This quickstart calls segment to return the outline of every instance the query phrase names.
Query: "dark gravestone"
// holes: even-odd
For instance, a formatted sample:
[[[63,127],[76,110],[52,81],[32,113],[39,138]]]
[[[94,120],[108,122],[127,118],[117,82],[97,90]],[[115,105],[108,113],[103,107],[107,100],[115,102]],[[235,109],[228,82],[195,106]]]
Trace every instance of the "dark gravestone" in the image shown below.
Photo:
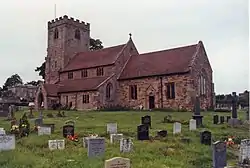
[[[226,155],[226,143],[221,141],[216,141],[218,142],[213,143],[213,168],[223,168],[227,166]]]
[[[140,140],[149,140],[149,129],[148,125],[139,125],[137,128],[137,139]]]
[[[146,125],[148,125],[149,128],[151,128],[151,116],[147,115],[141,118],[141,124]]]
[[[223,124],[225,120],[224,121],[224,116],[220,116],[220,123]]]
[[[74,125],[64,125],[63,128],[63,137],[66,138],[68,136],[74,136]]]
[[[41,126],[43,123],[43,119],[41,118],[37,118],[39,119],[35,119],[35,126]]]
[[[228,122],[231,118],[231,116],[227,116],[226,118],[227,122],[228,124]]]
[[[233,92],[232,95],[232,118],[237,118],[237,101],[236,92]]]
[[[51,129],[51,133],[54,133],[55,128],[55,124],[41,124],[42,127],[50,127]]]
[[[0,104],[0,117],[8,117],[9,112],[9,108],[8,104]]]
[[[212,140],[211,136],[212,136],[210,131],[204,131],[200,133],[200,140],[201,144],[210,145],[211,145]]]
[[[158,137],[166,137],[168,133],[167,130],[160,130],[162,131],[158,131],[157,134]]]
[[[218,124],[219,120],[219,116],[218,115],[214,115],[213,118],[213,124]]]
[[[196,125],[198,128],[202,126],[202,120],[203,116],[200,115],[200,110],[201,112],[200,105],[200,98],[197,96],[196,96],[194,108],[194,113],[192,117],[196,120]]]

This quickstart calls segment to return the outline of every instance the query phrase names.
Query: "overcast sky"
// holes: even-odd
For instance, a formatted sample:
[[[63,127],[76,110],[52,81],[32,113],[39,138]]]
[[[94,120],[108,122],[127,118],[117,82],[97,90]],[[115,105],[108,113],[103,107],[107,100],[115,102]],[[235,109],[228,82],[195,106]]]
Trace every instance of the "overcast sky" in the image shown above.
[[[0,55],[1,59],[0,74],[0,85],[2,85],[8,77],[15,73],[19,74],[25,82],[40,79],[39,75],[33,70],[43,62],[46,55],[47,41],[47,21],[54,19],[55,15],[54,8],[54,4],[57,3],[56,17],[67,15],[91,23],[91,37],[101,39],[105,47],[127,42],[129,35],[131,31],[133,40],[140,53],[196,43],[201,39],[204,43],[206,51],[213,69],[215,87],[216,93],[231,93],[232,91],[241,92],[249,88],[249,35],[248,0],[122,0],[47,0],[43,1],[33,0],[10,0],[6,1],[0,0],[0,14],[1,18],[0,35]]]

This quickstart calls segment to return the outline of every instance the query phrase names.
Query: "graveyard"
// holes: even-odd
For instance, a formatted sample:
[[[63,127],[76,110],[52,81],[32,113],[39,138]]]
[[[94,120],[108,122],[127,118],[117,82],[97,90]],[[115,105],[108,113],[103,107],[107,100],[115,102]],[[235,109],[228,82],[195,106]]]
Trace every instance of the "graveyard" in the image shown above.
[[[28,119],[30,126],[30,135],[15,139],[15,149],[0,152],[0,162],[1,168],[23,168],[21,167],[30,168],[60,168],[77,168],[81,167],[98,168],[104,167],[105,161],[115,157],[121,157],[129,159],[132,168],[138,168],[200,168],[211,168],[213,163],[213,149],[205,139],[201,140],[201,131],[207,131],[211,132],[210,142],[220,141],[224,141],[233,136],[235,145],[227,146],[226,153],[226,157],[227,165],[234,166],[238,163],[240,153],[239,147],[240,141],[249,137],[249,124],[243,124],[233,128],[227,124],[227,116],[231,116],[231,112],[202,112],[203,120],[203,126],[197,129],[190,127],[192,116],[192,112],[175,112],[153,111],[135,111],[113,112],[87,111],[89,112],[75,111],[65,111],[65,117],[56,117],[57,111],[43,111],[43,124],[53,124],[53,130],[46,130],[35,132],[35,119],[41,115],[37,112],[33,112],[34,118]],[[146,140],[138,140],[137,127],[142,123],[141,118],[147,115],[151,116],[151,122],[148,127],[149,137],[141,137]],[[66,121],[73,121],[74,136],[68,137],[64,137],[63,132],[65,133],[64,126]],[[119,139],[121,135],[124,138],[130,138],[130,143],[129,150],[121,149]],[[7,135],[11,128],[10,121],[6,121],[6,118],[1,117],[0,128],[4,128]],[[99,147],[99,155],[94,157],[95,152],[91,153],[90,148],[102,141]],[[22,117],[24,113],[29,113],[28,109],[14,113],[17,120]],[[93,140],[93,144],[82,138],[91,136],[89,135],[101,137],[97,140]],[[220,116],[219,121],[224,116],[223,123],[214,124],[214,114]],[[238,118],[244,121],[247,112],[239,111]],[[107,123],[117,123],[111,129],[107,130]],[[109,134],[113,131],[118,134],[118,140],[114,139],[112,134]],[[174,122],[181,123],[175,126]],[[47,143],[50,139],[50,145]]]

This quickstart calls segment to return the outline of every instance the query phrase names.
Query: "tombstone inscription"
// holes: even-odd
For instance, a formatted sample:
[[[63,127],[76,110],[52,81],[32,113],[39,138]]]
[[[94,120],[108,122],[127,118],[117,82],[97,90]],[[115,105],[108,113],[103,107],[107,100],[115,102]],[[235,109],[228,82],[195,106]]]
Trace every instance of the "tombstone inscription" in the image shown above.
[[[108,160],[105,160],[105,168],[131,168],[130,161],[130,159],[126,158],[118,157],[114,157],[116,158],[112,158]]]
[[[133,144],[132,139],[128,138],[124,139],[123,137],[120,141],[120,152],[127,153],[132,151],[133,149]]]
[[[123,134],[110,134],[110,143],[121,142],[119,141],[123,138]]]
[[[173,134],[181,133],[181,123],[175,122],[173,126]]]
[[[39,137],[41,135],[51,135],[51,127],[39,127],[38,129],[38,133]]]
[[[95,138],[89,138],[88,141],[88,157],[96,157],[104,155],[105,151],[105,138],[99,137]]]
[[[218,142],[213,143],[212,149],[213,147],[213,168],[225,168],[223,167],[227,166],[226,155],[226,143],[221,141],[216,141]]]
[[[200,140],[201,144],[210,145],[211,145],[212,139],[212,137],[210,136],[212,136],[210,131],[204,131],[200,133]]]
[[[195,130],[196,130],[196,120],[192,119],[190,119],[189,124],[189,129],[190,131]]]
[[[64,125],[63,128],[63,137],[66,138],[68,136],[74,136],[74,125]]]
[[[140,125],[138,126],[137,127],[137,139],[140,140],[149,140],[149,129],[148,125]]]
[[[240,149],[239,161],[241,164],[245,163],[250,160],[250,139],[243,139],[245,140],[241,140]]]
[[[15,136],[13,135],[0,135],[0,151],[10,150],[14,150],[15,148]]]
[[[107,126],[107,133],[112,134],[116,134],[117,132],[117,123],[108,123]]]

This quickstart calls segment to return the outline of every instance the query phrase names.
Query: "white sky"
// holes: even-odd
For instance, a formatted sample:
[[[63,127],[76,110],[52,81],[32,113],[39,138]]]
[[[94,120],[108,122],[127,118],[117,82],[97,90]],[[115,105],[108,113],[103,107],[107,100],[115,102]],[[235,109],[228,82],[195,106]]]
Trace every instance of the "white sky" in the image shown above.
[[[124,1],[118,0],[52,0],[48,1],[28,0],[10,0],[6,1],[0,0],[0,7],[1,22],[0,31],[0,56],[2,61],[0,68],[0,85],[2,85],[8,77],[15,73],[19,74],[25,82],[40,79],[37,72],[33,70],[42,63],[46,55],[47,41],[47,21],[54,19],[54,4],[57,3],[57,17],[66,15],[91,23],[91,37],[101,39],[105,47],[127,42],[129,33],[132,32],[132,37],[140,53],[196,43],[201,39],[204,43],[213,71],[216,93],[231,93],[232,91],[241,92],[249,88],[249,31],[248,0],[145,0],[128,0]]]

